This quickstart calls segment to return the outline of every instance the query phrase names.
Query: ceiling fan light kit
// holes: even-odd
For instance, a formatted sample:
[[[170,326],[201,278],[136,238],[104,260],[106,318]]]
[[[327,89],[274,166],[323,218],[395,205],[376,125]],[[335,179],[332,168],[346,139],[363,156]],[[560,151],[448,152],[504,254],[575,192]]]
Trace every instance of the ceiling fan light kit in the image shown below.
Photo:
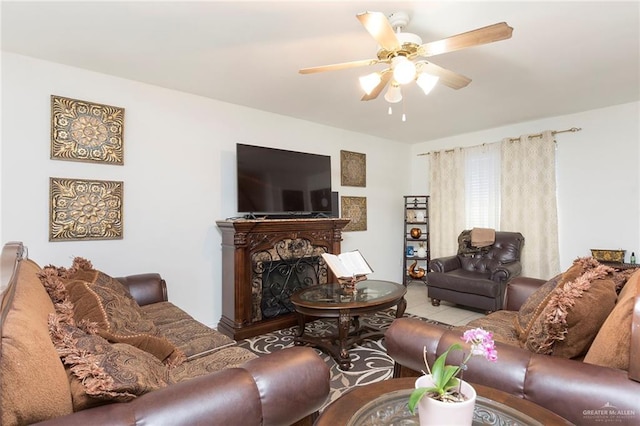
[[[416,83],[423,91],[425,95],[428,95],[438,82],[439,81],[439,77],[429,74],[425,72],[421,72],[416,79]]]
[[[414,62],[410,61],[404,56],[397,56],[392,59],[393,76],[395,81],[400,84],[405,84],[409,83],[415,79],[416,73],[416,67]]]
[[[425,95],[431,92],[436,84],[440,83],[456,90],[467,86],[472,79],[426,61],[418,61],[420,57],[425,58],[466,48],[494,42],[511,38],[513,28],[502,22],[449,37],[438,41],[423,43],[419,35],[401,31],[409,22],[409,15],[404,12],[397,12],[387,16],[380,12],[362,12],[355,16],[378,44],[377,58],[301,69],[300,73],[305,74],[365,66],[370,66],[382,63],[387,64],[389,68],[359,77],[361,87],[365,93],[361,100],[366,101],[376,99],[389,83],[389,86],[384,96],[386,102],[397,103],[402,100],[402,86],[415,81]],[[403,122],[407,117],[403,112]]]
[[[361,87],[366,94],[370,95],[373,90],[381,81],[381,75],[377,71],[373,73],[369,74],[359,77]]]
[[[402,92],[401,88],[399,84],[395,82],[392,82],[392,84],[390,84],[384,97],[387,102],[392,103],[397,103],[401,101],[402,99]]]

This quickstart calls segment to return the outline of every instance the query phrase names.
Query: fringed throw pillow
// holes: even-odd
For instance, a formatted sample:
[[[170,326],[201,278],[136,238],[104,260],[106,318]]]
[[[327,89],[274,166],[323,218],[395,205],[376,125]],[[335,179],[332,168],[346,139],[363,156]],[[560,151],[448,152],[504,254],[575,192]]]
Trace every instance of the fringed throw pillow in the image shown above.
[[[614,307],[616,298],[616,285],[608,275],[613,271],[610,267],[601,264],[592,258],[580,258],[575,261],[573,266],[563,275],[559,283],[545,298],[546,302],[538,308],[539,313],[519,336],[522,346],[532,352],[570,358],[585,354],[603,323]]]
[[[166,386],[172,382],[169,376],[169,369],[154,356],[128,344],[116,343],[112,344],[100,336],[87,333],[81,329],[63,322],[60,317],[54,314],[49,317],[49,328],[51,337],[60,357],[68,370],[71,382],[72,396],[75,411],[112,401],[126,402],[146,393]]]

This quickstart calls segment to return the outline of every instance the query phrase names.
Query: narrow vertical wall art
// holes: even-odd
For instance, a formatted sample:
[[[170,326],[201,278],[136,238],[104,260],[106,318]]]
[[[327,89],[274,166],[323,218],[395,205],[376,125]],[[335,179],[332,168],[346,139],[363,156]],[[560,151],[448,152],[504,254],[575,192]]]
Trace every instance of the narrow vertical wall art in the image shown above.
[[[341,196],[341,217],[350,219],[350,222],[344,227],[344,231],[362,231],[367,230],[367,210],[366,197],[359,197]]]
[[[345,186],[366,187],[366,154],[340,150],[341,160],[341,185]]]

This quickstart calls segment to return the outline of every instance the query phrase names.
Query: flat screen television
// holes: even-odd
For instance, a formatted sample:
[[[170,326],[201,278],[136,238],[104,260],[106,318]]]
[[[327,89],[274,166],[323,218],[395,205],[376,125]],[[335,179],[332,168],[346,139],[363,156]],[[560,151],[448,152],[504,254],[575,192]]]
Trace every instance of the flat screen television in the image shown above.
[[[331,182],[331,156],[322,155],[242,144],[236,144],[237,170],[237,201],[238,212],[248,215],[305,215],[330,216],[332,211]]]

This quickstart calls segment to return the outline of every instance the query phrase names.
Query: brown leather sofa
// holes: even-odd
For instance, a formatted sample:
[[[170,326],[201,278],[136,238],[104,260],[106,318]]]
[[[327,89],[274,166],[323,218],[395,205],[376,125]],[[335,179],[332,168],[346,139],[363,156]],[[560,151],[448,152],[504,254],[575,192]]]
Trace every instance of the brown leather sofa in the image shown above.
[[[126,402],[114,400],[95,406],[77,410],[74,387],[70,371],[66,370],[49,333],[55,307],[41,280],[42,268],[24,256],[25,250],[21,243],[7,243],[2,251],[0,284],[1,296],[0,332],[0,424],[7,426],[39,423],[49,425],[226,425],[310,425],[328,396],[330,375],[326,364],[312,348],[294,347],[259,357],[232,342],[214,353],[210,351],[192,361],[188,359],[174,369],[184,368],[182,379],[142,394]],[[153,307],[157,313],[163,307],[173,309],[167,299],[166,283],[154,273],[118,278],[141,307]],[[179,321],[194,324],[185,312]],[[183,377],[191,371],[195,377]],[[120,373],[108,371],[112,376]]]
[[[472,357],[463,378],[470,382],[492,387],[533,402],[558,414],[577,425],[603,424],[630,425],[640,425],[640,294],[640,287],[636,279],[629,302],[633,310],[630,333],[628,370],[589,364],[580,359],[570,359],[534,353],[520,347],[496,341],[499,361],[490,363],[480,357]],[[424,370],[423,347],[427,348],[429,365],[452,344],[461,342],[461,328],[449,328],[415,319],[403,318],[394,321],[384,336],[388,354],[395,360],[394,377],[409,377],[418,375]],[[518,276],[509,283],[505,308],[509,310],[517,310],[530,295],[546,281]],[[458,352],[448,358],[447,363],[453,364],[462,361]]]
[[[439,306],[441,299],[454,303],[488,311],[494,311],[502,309],[506,285],[510,279],[520,274],[522,268],[520,261],[521,251],[525,240],[521,233],[496,231],[494,244],[477,249],[471,245],[471,230],[465,230],[458,237],[459,248],[457,255],[433,259],[429,262],[427,276],[428,295],[434,306]]]

